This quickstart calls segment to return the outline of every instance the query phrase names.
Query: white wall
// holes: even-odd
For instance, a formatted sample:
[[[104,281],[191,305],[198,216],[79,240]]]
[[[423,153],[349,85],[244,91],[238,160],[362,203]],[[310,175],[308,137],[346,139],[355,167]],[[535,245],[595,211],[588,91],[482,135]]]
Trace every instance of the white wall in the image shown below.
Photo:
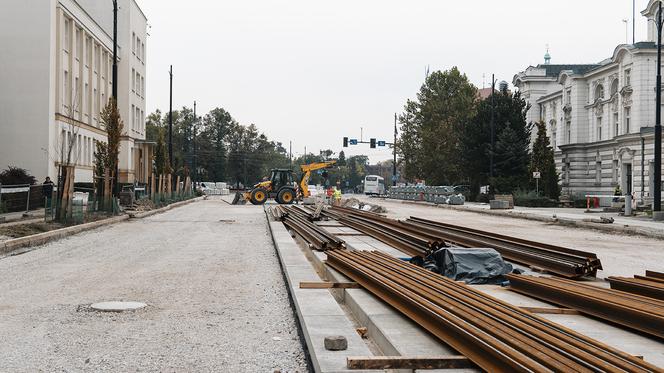
[[[53,67],[52,33],[55,17],[55,0],[3,0],[0,15],[0,45],[2,49],[0,56],[0,168],[4,169],[9,165],[25,168],[41,181],[46,176],[49,162],[49,126],[54,122],[49,112],[54,102],[51,75]]]

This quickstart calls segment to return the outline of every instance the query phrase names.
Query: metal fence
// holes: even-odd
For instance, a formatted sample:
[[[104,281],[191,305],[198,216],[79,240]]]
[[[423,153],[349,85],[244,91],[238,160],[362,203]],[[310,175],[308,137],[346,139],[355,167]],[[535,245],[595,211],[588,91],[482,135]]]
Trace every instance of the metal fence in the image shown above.
[[[23,212],[27,212],[44,207],[45,200],[44,198],[42,185],[31,185],[27,184],[13,185],[4,185],[0,184],[0,213]]]

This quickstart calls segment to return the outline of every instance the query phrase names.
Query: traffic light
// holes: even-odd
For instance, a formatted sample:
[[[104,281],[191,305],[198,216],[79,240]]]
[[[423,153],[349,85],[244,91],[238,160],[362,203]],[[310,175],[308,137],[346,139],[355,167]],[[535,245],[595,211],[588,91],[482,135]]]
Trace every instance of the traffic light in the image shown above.
[[[348,147],[348,137],[343,137],[343,147]]]
[[[371,138],[370,141],[370,148],[376,148],[376,140],[375,138]]]

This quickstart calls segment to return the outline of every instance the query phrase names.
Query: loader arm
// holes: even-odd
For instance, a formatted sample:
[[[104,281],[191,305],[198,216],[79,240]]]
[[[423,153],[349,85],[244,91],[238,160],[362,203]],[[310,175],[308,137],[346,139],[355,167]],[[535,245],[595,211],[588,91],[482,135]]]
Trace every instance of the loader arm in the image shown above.
[[[308,189],[308,183],[311,176],[311,172],[321,169],[328,168],[332,168],[336,163],[336,161],[331,161],[319,162],[303,165],[300,166],[302,172],[302,176],[299,185],[300,189],[302,198],[306,198],[310,196],[310,193]]]

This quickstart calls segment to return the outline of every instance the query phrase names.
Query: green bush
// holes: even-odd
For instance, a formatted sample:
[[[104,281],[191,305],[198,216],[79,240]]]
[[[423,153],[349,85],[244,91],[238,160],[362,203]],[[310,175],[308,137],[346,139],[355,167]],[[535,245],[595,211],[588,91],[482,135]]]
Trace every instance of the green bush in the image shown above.
[[[535,191],[529,191],[517,190],[513,195],[514,199],[514,203],[516,206],[529,207],[558,207],[559,203],[558,201],[545,197],[537,195]]]

